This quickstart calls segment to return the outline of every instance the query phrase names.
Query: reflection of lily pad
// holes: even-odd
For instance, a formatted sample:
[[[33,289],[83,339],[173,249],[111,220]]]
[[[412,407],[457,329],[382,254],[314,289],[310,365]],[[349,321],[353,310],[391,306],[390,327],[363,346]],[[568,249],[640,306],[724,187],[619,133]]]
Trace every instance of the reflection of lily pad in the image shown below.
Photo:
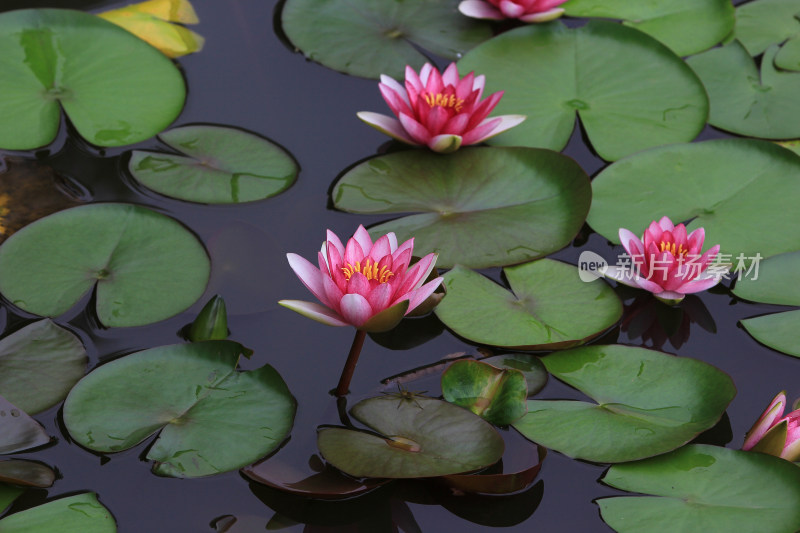
[[[291,156],[281,148],[258,135],[234,128],[208,125],[191,125],[172,129],[158,136],[164,143],[185,155],[134,150],[128,166],[132,175],[145,186],[161,194],[188,201],[204,203],[238,203],[264,199],[278,194],[290,186],[296,179],[298,168]]]
[[[553,376],[576,388],[597,403],[571,400],[528,400],[528,413],[513,426],[532,441],[572,457],[597,462],[620,462],[636,460],[671,451],[717,423],[736,392],[730,377],[712,366],[694,359],[673,356],[650,350],[616,345],[586,347],[548,355],[541,360]]]
[[[74,387],[64,404],[64,422],[74,441],[90,449],[102,452],[114,452],[129,449],[161,429],[159,436],[147,453],[147,459],[157,461],[153,469],[156,474],[178,477],[198,477],[236,469],[251,463],[275,449],[288,434],[294,418],[295,402],[282,379],[270,365],[244,373],[235,370],[243,346],[230,341],[210,341],[201,343],[166,346],[138,352],[101,366],[89,374]]]
[[[101,323],[111,327],[144,325],[168,318],[184,310],[201,296],[209,276],[209,260],[201,244],[188,230],[175,220],[145,208],[127,204],[92,204],[62,211],[39,220],[16,233],[0,246],[0,290],[7,299],[25,311],[46,316],[58,316],[69,309],[97,284],[96,311]]]
[[[758,56],[773,44],[784,44],[776,59],[776,67],[787,69],[800,70],[800,63],[797,63],[800,44],[800,7],[796,0],[755,0],[746,3],[736,8],[736,25],[734,35],[744,46],[751,56]]]
[[[797,274],[800,269],[800,250],[775,256],[760,262],[758,266],[758,277],[754,280],[754,273],[738,280],[733,291],[736,296],[753,301],[771,304],[800,306],[800,287],[797,283]],[[800,309],[741,320],[742,325],[758,341],[776,350],[795,356],[800,358],[800,340],[797,335],[800,330]]]
[[[502,370],[483,362],[463,360],[454,362],[443,374],[441,380],[442,391],[445,400],[465,408],[494,424],[500,426],[511,424],[525,414],[526,408],[527,387],[525,378],[522,373],[516,370]]]
[[[547,383],[548,375],[547,371],[538,357],[532,354],[516,353],[493,356],[481,359],[481,362],[490,364],[498,368],[519,370],[526,379],[528,393],[528,397],[531,397],[538,393]]]
[[[408,399],[387,396],[367,399],[356,404],[351,411],[354,417],[385,438],[372,433],[342,428],[323,428],[318,433],[318,446],[325,459],[341,470],[355,477],[404,478],[431,477],[466,472],[483,468],[496,462],[502,455],[504,447],[502,438],[489,423],[466,410],[443,401],[424,397]]]
[[[62,106],[75,129],[91,143],[100,146],[119,146],[139,142],[160,132],[174,120],[184,105],[185,87],[181,73],[169,59],[130,33],[98,17],[77,11],[52,9],[28,9],[0,14],[0,68],[4,74],[0,80],[0,147],[7,149],[28,150],[48,144],[55,138],[59,125]]]
[[[374,214],[418,212],[422,213],[386,222],[370,229],[372,236],[394,231],[400,240],[415,237],[415,251],[420,254],[438,252],[437,266],[450,267],[457,263],[475,268],[513,264],[544,256],[565,246],[581,228],[591,200],[589,177],[572,159],[550,151],[525,148],[483,148],[463,149],[446,157],[425,151],[406,151],[370,159],[351,169],[337,183],[332,192],[335,206],[349,212]]]
[[[55,472],[50,468],[40,463],[32,461],[12,459],[11,460],[0,460],[0,482],[11,483],[18,485],[40,487],[51,487],[55,479]],[[0,502],[0,512],[3,506]]]
[[[604,521],[618,533],[672,533],[677,531],[738,532],[794,532],[800,529],[800,469],[790,462],[764,454],[740,451],[705,445],[690,445],[668,454],[637,462],[612,466],[602,479],[604,483],[619,489],[649,495],[605,498],[597,500]]]
[[[281,18],[284,32],[294,45],[307,57],[333,69],[357,76],[378,78],[381,73],[402,80],[405,66],[410,65],[418,70],[427,60],[418,47],[448,59],[455,59],[469,49],[492,36],[489,24],[458,15],[456,8],[459,0],[404,0],[400,2],[389,2],[370,0],[288,0],[284,5]]]
[[[54,405],[64,399],[71,388],[84,375],[88,358],[81,342],[75,335],[48,320],[42,320],[29,325],[0,340],[0,393],[15,405],[29,414],[36,414]]]
[[[742,45],[736,41],[723,47],[713,49],[688,59],[688,63],[701,79],[707,90],[710,101],[709,123],[716,127],[739,134],[774,139],[788,139],[800,136],[800,100],[797,96],[800,91],[800,73],[778,71],[773,63],[778,50],[776,45],[766,50],[761,61],[760,74],[754,61]]]
[[[518,113],[528,115],[524,123],[492,139],[491,144],[541,147],[561,150],[571,136],[577,112],[592,146],[601,157],[610,161],[653,146],[692,140],[705,125],[708,108],[707,99],[701,83],[690,69],[671,51],[650,37],[634,29],[604,21],[590,21],[586,26],[570,29],[558,22],[524,27],[501,34],[468,53],[459,63],[459,69],[465,72],[472,70],[486,75],[486,92],[505,90],[504,96],[496,108],[496,114]]]
[[[621,19],[626,24],[650,35],[669,47],[678,55],[683,56],[703,51],[718,43],[730,33],[735,24],[734,7],[729,0],[657,0],[645,2],[626,0],[571,0],[563,6],[568,16],[599,17]]]
[[[554,349],[574,346],[598,335],[615,323],[621,316],[623,306],[614,292],[604,281],[585,283],[580,280],[576,267],[548,259],[505,268],[504,272],[510,286],[510,291],[477,273],[458,266],[444,275],[448,295],[435,310],[438,318],[459,335],[478,343],[524,349]]]
[[[618,228],[627,228],[639,236],[653,220],[665,215],[676,221],[692,220],[686,227],[690,231],[704,226],[706,248],[720,243],[722,253],[737,266],[737,256],[755,257],[758,252],[764,257],[800,248],[800,211],[796,205],[800,192],[800,160],[795,154],[768,142],[739,139],[727,139],[657,148],[631,157],[607,167],[592,182],[593,194],[591,210],[587,221],[594,230],[613,242],[618,242]],[[781,216],[764,216],[764,213],[780,213]]]
[[[57,532],[62,533],[116,533],[117,529],[114,519],[109,511],[98,502],[95,493],[84,493],[55,500],[33,508],[10,515],[0,520],[0,531],[7,533]]]
[[[43,427],[26,413],[12,404],[0,395],[0,454],[8,454],[46,444],[51,440]]]

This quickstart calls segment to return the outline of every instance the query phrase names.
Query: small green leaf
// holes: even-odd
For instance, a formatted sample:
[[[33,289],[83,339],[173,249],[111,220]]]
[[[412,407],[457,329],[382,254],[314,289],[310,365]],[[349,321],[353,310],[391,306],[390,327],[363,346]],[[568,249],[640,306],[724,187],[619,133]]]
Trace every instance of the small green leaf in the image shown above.
[[[489,357],[479,360],[501,369],[519,370],[526,379],[528,397],[531,397],[538,393],[545,385],[548,379],[548,373],[538,356],[532,354],[514,353]]]
[[[442,391],[445,400],[465,408],[498,426],[509,425],[524,415],[527,409],[525,402],[528,392],[525,378],[522,373],[516,370],[502,370],[484,362],[464,360],[453,362],[443,374],[441,380]]]
[[[199,342],[209,340],[223,340],[228,337],[227,316],[225,302],[220,296],[215,295],[203,308],[189,329],[188,336],[189,340],[193,342]]]

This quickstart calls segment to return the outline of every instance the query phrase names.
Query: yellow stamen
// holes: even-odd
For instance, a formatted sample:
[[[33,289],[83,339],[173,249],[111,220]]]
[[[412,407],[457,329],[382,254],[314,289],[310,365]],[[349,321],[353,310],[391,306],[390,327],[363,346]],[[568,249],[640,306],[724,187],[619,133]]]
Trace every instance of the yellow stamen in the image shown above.
[[[379,268],[378,263],[368,258],[364,262],[363,267],[360,261],[355,263],[355,265],[348,263],[343,267],[341,269],[347,281],[349,281],[354,272],[362,273],[366,277],[368,281],[376,280],[380,283],[386,283],[390,277],[394,275],[394,273],[390,271],[386,265]]]
[[[676,250],[676,243],[660,242],[660,251],[663,252],[667,251],[671,253],[674,257],[687,255],[688,251],[682,243]]]
[[[461,112],[464,102],[462,98],[457,98],[454,94],[446,95],[442,93],[437,93],[433,95],[429,93],[423,93],[423,96],[426,102],[431,108],[437,106],[445,108],[453,108],[455,112]]]

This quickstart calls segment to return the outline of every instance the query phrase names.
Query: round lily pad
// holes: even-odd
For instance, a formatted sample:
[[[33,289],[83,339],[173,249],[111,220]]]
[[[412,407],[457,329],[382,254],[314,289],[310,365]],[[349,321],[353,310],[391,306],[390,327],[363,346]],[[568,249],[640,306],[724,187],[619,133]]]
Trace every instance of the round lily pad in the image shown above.
[[[743,135],[774,139],[790,139],[800,136],[800,100],[796,97],[800,90],[800,72],[786,72],[776,69],[774,62],[778,49],[776,44],[766,50],[762,59],[760,73],[753,59],[739,42],[735,41],[723,47],[716,48],[690,58],[686,60],[705,85],[710,101],[709,123],[716,127]]]
[[[404,0],[400,2],[386,2],[371,0],[288,0],[283,7],[281,18],[283,30],[293,45],[308,58],[335,70],[362,77],[378,78],[382,73],[398,79],[403,79],[405,66],[409,65],[418,70],[428,60],[417,48],[423,49],[445,58],[455,59],[466,51],[492,36],[491,28],[487,23],[462,16],[457,11],[458,0]]]
[[[559,22],[543,25],[530,25],[501,34],[468,53],[459,62],[459,70],[466,72],[471,70],[486,75],[486,92],[505,90],[503,97],[495,110],[497,114],[525,114],[528,119],[520,125],[492,139],[491,144],[541,147],[561,150],[570,138],[577,114],[595,151],[606,160],[616,160],[626,155],[658,145],[691,141],[702,129],[707,119],[708,103],[703,86],[692,71],[670,50],[654,39],[634,29],[604,21],[591,21],[580,28],[568,28]]]
[[[0,454],[8,454],[46,444],[51,440],[42,426],[27,414],[0,395]]]
[[[611,326],[622,316],[622,304],[612,289],[604,282],[585,283],[580,280],[577,267],[549,259],[541,260],[505,268],[504,272],[510,286],[510,291],[476,272],[457,266],[443,276],[448,295],[434,311],[439,319],[457,334],[477,343],[521,349],[557,349],[578,345],[598,335]]]
[[[117,26],[91,14],[61,9],[29,9],[3,13],[0,17],[0,68],[4,73],[0,82],[0,147],[6,149],[27,150],[46,145],[55,138],[59,126],[61,106],[77,131],[90,143],[100,146],[118,146],[136,143],[153,136],[167,127],[177,116],[183,107],[186,91],[183,77],[172,61],[140,39]]]
[[[527,384],[523,374],[516,370],[500,369],[484,362],[463,360],[452,363],[442,375],[441,384],[444,400],[465,408],[498,426],[510,425],[526,413]]]
[[[547,371],[538,356],[532,354],[516,353],[493,356],[481,359],[480,361],[502,369],[508,369],[519,370],[525,378],[527,386],[527,396],[531,397],[538,393],[547,383],[548,375]]]
[[[64,399],[71,388],[85,373],[88,358],[84,347],[79,339],[69,331],[58,326],[50,320],[42,320],[29,325],[0,340],[0,394],[19,408],[30,414],[35,414],[51,407]]]
[[[617,345],[585,347],[549,355],[541,359],[553,376],[574,387],[597,403],[573,400],[528,400],[528,414],[514,424],[515,428],[532,441],[574,458],[607,463],[631,461],[665,453],[685,444],[699,434],[715,425],[737,392],[729,375],[708,364],[694,359],[674,356],[646,349]]]
[[[362,400],[351,409],[352,416],[379,434],[342,428],[324,428],[318,431],[318,446],[325,459],[337,468],[354,477],[405,478],[432,477],[478,470],[494,463],[501,458],[504,447],[503,440],[491,424],[466,410],[443,401],[419,396],[410,399],[386,396]]]
[[[734,7],[729,0],[656,0],[645,2],[632,2],[628,0],[571,0],[563,6],[567,15],[573,16],[623,19],[623,23],[648,34],[666,45],[678,55],[683,56],[700,52],[707,49],[723,40],[733,29],[735,22]]]
[[[381,224],[370,229],[372,236],[395,232],[399,240],[415,237],[415,252],[419,254],[438,252],[437,267],[451,267],[456,264],[477,268],[514,264],[544,256],[566,246],[581,228],[591,200],[590,184],[586,173],[572,159],[552,151],[527,148],[501,148],[479,147],[460,150],[445,157],[425,151],[412,150],[376,157],[354,167],[337,182],[332,193],[335,207],[350,212],[374,214],[416,212],[420,213]]]
[[[147,151],[133,150],[128,168],[135,179],[147,187],[161,194],[186,201],[215,204],[238,203],[260,200],[277,195],[293,184],[298,172],[298,167],[293,158],[283,149],[266,139],[253,133],[229,127],[206,125],[191,125],[172,129],[159,135],[161,140],[182,155]]]
[[[753,533],[792,533],[800,529],[800,469],[790,462],[764,454],[741,451],[706,445],[690,445],[668,454],[637,462],[612,466],[602,479],[604,483],[619,489],[649,495],[605,498],[597,500],[604,521],[619,533],[637,533],[643,531],[654,533],[672,533],[678,531],[702,531],[710,533],[723,533],[731,531]]]
[[[55,500],[36,507],[15,513],[0,520],[0,530],[4,533],[25,533],[50,531],[62,533],[117,533],[117,528],[113,516],[103,505],[98,502],[95,493],[84,493]]]
[[[18,485],[40,487],[44,488],[49,487],[54,483],[56,474],[52,469],[45,465],[34,461],[11,459],[9,460],[0,460],[0,482],[11,483]],[[0,504],[0,510],[2,510],[2,504]]]
[[[239,356],[244,349],[240,344],[228,341],[209,341],[200,343],[172,345],[142,351],[101,366],[89,374],[73,388],[64,404],[64,422],[73,440],[86,448],[102,452],[114,452],[129,449],[160,430],[160,434],[148,451],[146,458],[155,461],[153,469],[156,474],[177,477],[199,477],[236,469],[251,463],[277,448],[286,437],[292,425],[296,403],[278,373],[269,365],[247,372],[235,371]]]
[[[800,7],[795,0],[755,0],[736,7],[736,21],[734,37],[742,43],[751,56],[758,56],[773,44],[783,44],[784,48],[796,49],[800,42]],[[786,65],[778,62],[777,66],[781,68],[791,68],[791,64]],[[786,54],[793,55],[791,50]],[[794,70],[799,70],[796,64]]]
[[[688,232],[700,227],[705,229],[705,249],[720,243],[722,255],[737,268],[740,253],[747,264],[758,254],[763,258],[783,252],[800,249],[800,211],[796,207],[796,198],[800,197],[800,180],[791,177],[800,177],[800,159],[793,153],[770,142],[739,139],[726,139],[657,148],[632,156],[609,166],[594,178],[592,206],[587,221],[594,230],[613,242],[619,242],[618,228],[625,228],[640,236],[652,221],[668,215],[673,221],[689,221]],[[780,213],[782,216],[764,216],[765,213]]]
[[[135,326],[153,323],[170,317],[186,309],[202,295],[209,276],[209,260],[201,243],[183,226],[173,219],[142,207],[125,204],[92,204],[62,211],[41,219],[17,232],[0,246],[0,292],[17,307],[37,315],[57,316],[67,311],[96,285],[96,312],[101,322],[108,327]]]

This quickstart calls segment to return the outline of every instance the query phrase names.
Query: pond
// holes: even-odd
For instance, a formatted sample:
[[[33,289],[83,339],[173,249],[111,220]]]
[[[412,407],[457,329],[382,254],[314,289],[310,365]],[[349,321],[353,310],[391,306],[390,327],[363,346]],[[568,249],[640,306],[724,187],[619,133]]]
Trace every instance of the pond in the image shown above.
[[[345,240],[362,224],[368,228],[414,211],[401,207],[389,214],[349,213],[333,207],[336,183],[367,158],[407,153],[407,148],[362,123],[355,115],[361,111],[387,112],[376,80],[350,76],[305,59],[286,38],[280,24],[281,3],[240,0],[221,2],[198,0],[193,3],[201,23],[191,28],[206,39],[202,51],[176,59],[187,85],[186,104],[170,128],[195,124],[228,126],[258,134],[283,148],[300,167],[296,182],[269,199],[230,205],[212,205],[176,200],[149,190],[127,172],[131,149],[168,151],[154,136],[137,143],[101,148],[81,139],[73,127],[62,123],[54,141],[36,151],[0,150],[6,176],[56,176],[82,201],[136,204],[178,220],[204,244],[211,261],[210,280],[201,297],[184,312],[148,325],[107,328],[94,310],[97,297],[89,294],[53,320],[79,337],[89,353],[89,370],[137,351],[184,342],[182,332],[214,295],[222,296],[227,307],[229,338],[254,351],[252,357],[240,359],[240,369],[251,371],[268,364],[276,369],[298,403],[289,439],[264,465],[312,474],[318,464],[317,429],[322,424],[339,425],[341,414],[365,397],[397,395],[400,385],[439,398],[439,368],[406,375],[446,358],[516,351],[491,346],[445,326],[435,314],[404,320],[395,332],[368,335],[345,402],[332,395],[355,333],[351,327],[326,327],[278,305],[278,300],[309,300],[308,292],[286,263],[287,252],[312,260],[328,228]],[[154,437],[116,454],[89,451],[68,435],[62,402],[35,415],[53,442],[12,456],[55,467],[58,477],[51,488],[29,488],[1,516],[9,516],[60,497],[93,491],[113,516],[120,532],[287,531],[398,531],[409,532],[548,531],[614,531],[602,520],[596,499],[657,491],[618,490],[600,481],[613,461],[578,460],[550,448],[534,481],[509,496],[464,494],[431,481],[413,480],[392,483],[360,497],[335,502],[309,499],[257,483],[236,470],[191,480],[156,476],[146,458]],[[662,305],[647,292],[608,282],[624,305],[621,316],[587,336],[590,346],[616,344],[649,348],[709,363],[732,378],[736,393],[723,415],[691,442],[739,450],[747,432],[776,393],[784,389],[790,402],[800,396],[797,359],[761,344],[742,326],[740,320],[787,310],[786,306],[749,301],[732,294],[730,279],[715,288],[689,296],[677,306]],[[764,256],[800,250],[795,215],[781,204],[759,203],[760,188],[738,198],[743,223],[758,218],[757,229],[741,229],[742,235],[774,228],[781,236],[763,233]],[[603,126],[570,124],[565,153],[594,179],[610,165],[597,152],[624,157],[612,140],[601,148],[594,138],[604,128],[625,130],[624,122]],[[612,264],[625,250],[609,241],[617,232],[599,234],[588,224],[578,224],[577,236],[545,256],[575,266],[589,250]],[[683,214],[682,199],[705,195],[703,184],[681,181],[648,220],[674,212],[676,222],[707,215],[707,228],[740,211]],[[604,200],[603,213],[588,215],[601,227],[627,209],[638,210],[636,197],[597,181],[593,195]],[[72,8],[94,13],[127,3],[110,1],[6,0],[0,11],[32,7]],[[500,428],[508,448],[503,460],[506,470],[527,467],[533,448],[510,427]],[[598,400],[586,389],[581,392],[552,376],[534,400]],[[3,295],[4,336],[38,320],[38,315],[21,310]],[[794,173],[780,176],[775,183],[791,194],[800,175],[800,160],[788,150],[779,149]],[[510,278],[498,265],[524,262],[518,259],[473,268],[501,284]],[[575,323],[585,323],[608,311],[591,306],[567,309]],[[749,145],[723,154],[702,153],[696,157],[713,162],[749,157]],[[751,175],[735,176],[738,167],[732,164],[730,180],[709,169],[709,181],[739,187]],[[588,428],[579,431],[582,448],[614,440]],[[694,142],[739,137],[707,124]],[[765,521],[762,532],[800,530],[797,517],[784,523]],[[628,531],[696,531],[692,525],[653,524],[653,529],[624,529]],[[487,229],[465,248],[467,255],[479,255],[475,248],[492,240]],[[565,129],[564,121],[535,124],[536,117],[528,116],[534,130]],[[45,195],[38,190],[26,198],[26,210],[48,209],[37,204]],[[565,18],[568,28],[584,27],[585,19]],[[672,164],[681,155],[666,154],[660,162]],[[708,390],[703,401],[714,402],[717,391]],[[725,238],[734,243],[739,236],[728,228]],[[601,72],[587,86],[604,83]],[[441,69],[450,61],[433,55]],[[627,227],[639,237],[645,227]],[[487,59],[469,55],[470,65]],[[793,496],[800,509],[800,484]],[[646,161],[636,172],[656,167]],[[711,234],[704,248],[717,243]]]

